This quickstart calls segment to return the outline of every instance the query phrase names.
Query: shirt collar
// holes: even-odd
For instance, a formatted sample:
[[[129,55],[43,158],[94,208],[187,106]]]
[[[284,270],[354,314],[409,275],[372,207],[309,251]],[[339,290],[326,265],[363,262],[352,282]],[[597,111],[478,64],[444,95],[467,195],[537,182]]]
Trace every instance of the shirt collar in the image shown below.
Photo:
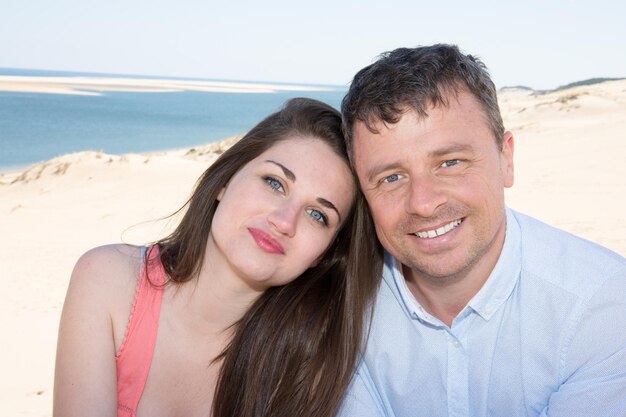
[[[489,277],[481,289],[467,305],[485,320],[489,320],[509,297],[516,285],[520,275],[521,267],[521,236],[520,227],[510,209],[506,208],[506,226],[505,239],[501,253],[497,262]],[[386,251],[385,253],[383,278],[388,284],[394,294],[409,316],[415,318],[419,317],[428,321],[432,321],[432,317],[424,310],[413,296],[408,288],[404,279],[401,263]],[[459,318],[467,315],[467,307],[459,313]]]
[[[389,252],[385,251],[384,261],[383,278],[387,283],[395,296],[409,317],[416,318],[423,310],[417,301],[413,296],[407,286],[403,275],[402,264],[394,257]]]
[[[506,208],[506,230],[505,239],[501,253],[497,262],[489,277],[483,286],[479,291],[470,301],[468,305],[484,319],[488,321],[510,296],[518,281],[521,269],[521,236],[520,227],[510,209]]]

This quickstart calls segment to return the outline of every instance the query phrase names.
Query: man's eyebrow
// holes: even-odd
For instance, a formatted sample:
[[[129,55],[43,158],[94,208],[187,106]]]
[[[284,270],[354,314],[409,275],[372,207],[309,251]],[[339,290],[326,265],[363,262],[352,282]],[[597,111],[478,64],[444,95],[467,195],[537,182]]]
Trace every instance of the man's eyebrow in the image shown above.
[[[296,177],[294,173],[283,165],[275,161],[271,160],[266,160],[266,162],[272,163],[280,167],[283,171],[286,177],[293,182],[295,182],[296,181]]]
[[[338,210],[333,203],[323,198],[319,197],[317,200],[320,204],[327,208],[334,210],[336,212],[339,219],[340,224],[341,222],[341,216]]]
[[[473,146],[466,144],[456,143],[430,152],[429,155],[431,157],[440,157],[454,153],[461,152],[470,152],[474,150]],[[374,166],[367,171],[365,178],[370,182],[374,180],[374,179],[379,173],[387,171],[392,171],[402,167],[402,164],[398,162],[394,162],[387,164],[383,164]]]
[[[393,162],[395,163],[383,164],[377,165],[370,168],[366,173],[366,178],[368,182],[371,182],[379,173],[391,170],[394,170],[401,167],[401,164],[397,162]]]
[[[428,154],[432,157],[439,157],[454,153],[461,152],[466,152],[473,151],[474,148],[468,144],[452,144],[450,145],[433,151]]]

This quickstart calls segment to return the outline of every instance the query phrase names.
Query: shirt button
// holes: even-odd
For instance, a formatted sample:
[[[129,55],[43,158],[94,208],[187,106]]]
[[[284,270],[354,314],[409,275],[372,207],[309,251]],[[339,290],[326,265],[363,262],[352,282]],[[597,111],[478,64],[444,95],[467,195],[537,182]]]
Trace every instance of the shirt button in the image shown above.
[[[455,348],[459,348],[461,347],[460,343],[456,340],[455,341],[454,339],[453,344]]]

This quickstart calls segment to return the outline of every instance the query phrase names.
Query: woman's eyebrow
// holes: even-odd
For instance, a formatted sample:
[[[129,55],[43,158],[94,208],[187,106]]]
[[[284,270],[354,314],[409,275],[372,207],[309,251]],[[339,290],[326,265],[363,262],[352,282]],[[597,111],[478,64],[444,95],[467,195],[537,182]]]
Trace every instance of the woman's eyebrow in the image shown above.
[[[272,160],[266,160],[265,162],[271,163],[276,165],[280,167],[283,171],[286,177],[293,182],[297,181],[294,173],[286,167],[280,163]],[[338,210],[335,205],[331,202],[321,197],[318,197],[317,200],[320,204],[327,208],[331,209],[336,212],[340,223],[342,218]]]
[[[320,204],[327,208],[334,210],[336,212],[339,219],[339,223],[341,223],[341,216],[338,210],[333,203],[323,198],[319,197],[318,196],[317,200]]]
[[[286,177],[293,182],[295,182],[296,181],[296,177],[294,173],[283,165],[275,161],[271,160],[266,160],[266,162],[272,163],[280,167],[283,171]]]

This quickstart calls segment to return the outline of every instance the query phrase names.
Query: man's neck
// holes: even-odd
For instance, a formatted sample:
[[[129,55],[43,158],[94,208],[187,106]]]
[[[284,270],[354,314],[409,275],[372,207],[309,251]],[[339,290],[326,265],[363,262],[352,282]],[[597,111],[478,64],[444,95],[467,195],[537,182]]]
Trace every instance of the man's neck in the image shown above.
[[[483,277],[475,277],[475,279],[468,279],[466,278],[453,280],[448,277],[441,279],[429,279],[422,277],[416,278],[413,271],[403,266],[405,279],[407,286],[415,298],[426,311],[450,327],[454,319],[464,308],[482,287],[488,278],[488,274]]]
[[[450,327],[454,319],[480,290],[489,278],[500,256],[504,243],[504,229],[501,235],[497,237],[496,250],[483,254],[477,263],[471,264],[455,274],[443,277],[439,276],[431,276],[423,272],[412,269],[402,265],[403,273],[407,286],[415,298],[426,311]]]

